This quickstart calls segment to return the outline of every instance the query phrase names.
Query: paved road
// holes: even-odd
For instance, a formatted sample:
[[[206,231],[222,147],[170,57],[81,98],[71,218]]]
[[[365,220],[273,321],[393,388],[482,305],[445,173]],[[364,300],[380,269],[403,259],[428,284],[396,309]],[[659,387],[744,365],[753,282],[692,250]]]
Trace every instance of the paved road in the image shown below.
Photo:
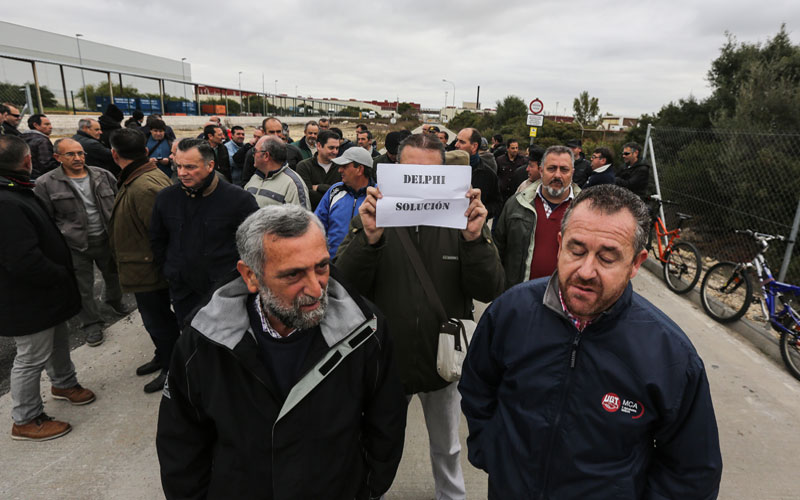
[[[98,348],[80,347],[72,353],[82,382],[98,392],[98,401],[86,407],[72,407],[46,397],[46,411],[74,423],[74,432],[60,439],[44,443],[16,442],[0,434],[0,499],[51,498],[112,499],[148,499],[161,497],[153,440],[159,396],[143,394],[142,385],[147,381],[132,374],[136,366],[150,358],[152,347],[135,314],[110,328],[108,341]],[[725,466],[720,499],[795,499],[800,497],[800,483],[796,461],[800,438],[793,421],[800,413],[800,382],[790,377],[781,366],[730,331],[706,317],[698,307],[669,292],[659,278],[643,271],[634,281],[635,289],[660,307],[685,329],[706,362],[719,425]],[[427,438],[418,401],[414,400],[410,407],[404,457],[389,499],[427,500],[434,497],[427,447]],[[463,461],[469,498],[486,498],[486,476]],[[0,415],[9,415],[10,396],[0,397]],[[49,393],[49,384],[44,383],[43,394]],[[462,442],[467,432],[462,422]]]

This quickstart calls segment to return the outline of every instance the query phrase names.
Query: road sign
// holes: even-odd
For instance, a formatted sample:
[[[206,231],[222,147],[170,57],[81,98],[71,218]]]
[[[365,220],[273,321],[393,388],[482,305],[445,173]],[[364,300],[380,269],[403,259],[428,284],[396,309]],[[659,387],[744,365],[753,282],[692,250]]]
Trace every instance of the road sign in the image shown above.
[[[537,98],[534,98],[529,104],[529,111],[535,115],[537,115],[541,114],[544,108],[543,104],[541,100]]]
[[[528,126],[539,127],[543,125],[543,118],[545,118],[541,115],[528,114],[527,117],[527,124]]]
[[[529,137],[533,138],[537,137],[537,132],[538,128],[536,127],[530,127]]]

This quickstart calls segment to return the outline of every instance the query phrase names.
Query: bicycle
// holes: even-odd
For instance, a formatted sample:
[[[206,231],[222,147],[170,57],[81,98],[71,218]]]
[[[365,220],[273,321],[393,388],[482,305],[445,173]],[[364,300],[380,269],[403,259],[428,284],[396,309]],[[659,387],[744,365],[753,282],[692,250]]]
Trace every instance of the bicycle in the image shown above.
[[[752,236],[759,245],[759,250],[751,262],[742,263],[728,262],[721,262],[711,267],[705,275],[701,285],[701,304],[708,315],[722,323],[732,322],[741,318],[753,302],[760,303],[763,315],[767,318],[772,329],[780,334],[780,350],[782,358],[789,371],[795,378],[800,379],[800,315],[785,296],[800,296],[800,287],[778,281],[774,278],[764,255],[769,246],[769,242],[774,240],[785,241],[783,236],[755,232],[751,230],[737,230],[736,233]],[[755,273],[760,282],[763,297],[754,297],[751,273]],[[779,302],[782,309],[776,311]]]
[[[647,246],[648,251],[653,250],[657,259],[662,263],[664,279],[668,288],[677,294],[687,293],[695,287],[699,279],[702,268],[702,263],[700,253],[694,245],[685,241],[679,241],[683,222],[692,219],[691,215],[676,213],[678,223],[675,229],[668,231],[658,212],[662,204],[678,205],[677,203],[662,199],[657,195],[653,195],[649,199],[656,203],[656,207],[651,207],[650,211],[653,224],[650,231]],[[652,243],[654,236],[657,241],[657,252]]]

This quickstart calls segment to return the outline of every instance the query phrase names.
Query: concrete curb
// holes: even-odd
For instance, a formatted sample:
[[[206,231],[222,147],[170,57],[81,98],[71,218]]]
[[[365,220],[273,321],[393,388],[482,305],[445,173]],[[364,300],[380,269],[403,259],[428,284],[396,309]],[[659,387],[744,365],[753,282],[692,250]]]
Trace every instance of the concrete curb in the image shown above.
[[[786,369],[779,351],[778,341],[770,327],[765,323],[754,322],[743,318],[737,321],[724,324],[727,329],[734,332],[740,337],[747,341],[768,357],[782,368]],[[662,266],[660,262],[651,257],[644,262],[643,267],[663,281]],[[699,306],[701,311],[703,311],[700,298],[700,287],[703,275],[701,277],[694,289],[681,297]],[[756,305],[751,305],[751,307],[756,307]]]

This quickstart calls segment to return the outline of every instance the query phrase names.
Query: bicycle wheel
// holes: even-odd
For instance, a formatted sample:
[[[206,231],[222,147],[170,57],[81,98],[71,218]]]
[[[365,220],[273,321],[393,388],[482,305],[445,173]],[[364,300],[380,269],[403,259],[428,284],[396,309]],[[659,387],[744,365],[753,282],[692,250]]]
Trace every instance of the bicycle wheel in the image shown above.
[[[699,279],[702,266],[700,254],[696,247],[692,244],[687,242],[677,242],[665,256],[666,261],[663,266],[663,276],[668,287],[674,292],[678,294],[683,294],[688,292],[693,289]]]
[[[800,335],[797,329],[797,325],[792,320],[792,327],[789,328],[796,334],[790,334],[785,332],[781,332],[780,343],[780,350],[782,358],[789,372],[796,378],[800,380]]]
[[[705,275],[703,279],[700,292],[702,305],[707,314],[719,322],[732,322],[742,317],[752,301],[753,286],[745,268],[737,264],[729,262],[722,262],[711,267]]]

